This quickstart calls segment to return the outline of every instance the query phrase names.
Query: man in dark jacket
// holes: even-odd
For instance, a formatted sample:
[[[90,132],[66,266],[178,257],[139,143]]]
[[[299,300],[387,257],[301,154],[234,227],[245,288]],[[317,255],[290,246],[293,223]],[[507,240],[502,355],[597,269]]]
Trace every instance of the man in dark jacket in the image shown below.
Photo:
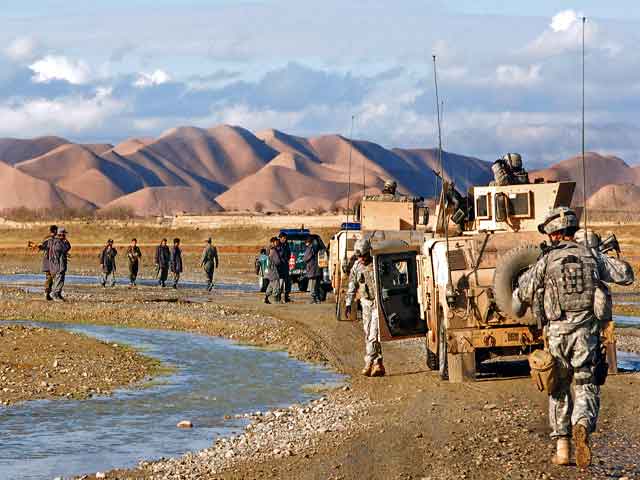
[[[268,297],[273,296],[275,303],[281,303],[281,284],[282,282],[279,274],[281,261],[280,246],[278,238],[272,237],[270,240],[269,260],[268,275],[269,283],[263,303],[270,304],[271,302]]]
[[[141,249],[137,245],[137,239],[133,238],[130,245],[127,250],[127,255],[129,271],[130,288],[135,287],[138,273],[140,260],[142,256]]]
[[[109,239],[105,247],[100,255],[100,265],[101,265],[103,274],[101,284],[104,288],[110,282],[110,286],[114,287],[116,283],[115,275],[116,271],[116,263],[117,249],[113,245],[113,240]]]
[[[203,252],[201,261],[201,265],[204,270],[206,274],[208,283],[207,288],[208,291],[212,291],[214,283],[214,275],[215,271],[218,267],[218,255],[217,248],[212,245],[212,239],[208,238]]]
[[[289,264],[291,256],[291,250],[288,241],[287,233],[281,232],[279,235],[279,251],[280,255],[279,274],[283,284],[284,296],[284,300],[286,303],[290,302],[290,295],[292,287],[289,268]]]
[[[48,257],[49,255],[49,249],[56,237],[58,228],[56,225],[51,225],[49,231],[49,236],[43,240],[41,244],[37,246],[38,251],[43,252],[42,265],[42,271],[45,275],[45,282],[44,286],[46,298],[49,301],[54,300],[51,296],[53,281],[53,276],[50,271],[50,266]]]
[[[171,260],[171,252],[167,244],[167,240],[168,239],[164,238],[156,249],[155,256],[155,263],[157,270],[158,283],[161,287],[165,287],[168,276]]]
[[[173,288],[176,289],[183,269],[182,255],[182,251],[180,247],[180,239],[176,237],[173,241],[173,247],[171,251],[171,271],[174,277]]]
[[[53,277],[52,294],[53,301],[64,301],[62,295],[68,263],[68,257],[71,246],[66,237],[66,230],[63,226],[57,229],[57,236],[49,243],[48,260],[50,272]]]
[[[303,258],[306,265],[306,275],[310,282],[311,299],[310,303],[315,304],[321,303],[321,294],[320,290],[321,284],[321,272],[318,266],[318,252],[317,243],[314,242],[312,237],[307,237],[305,241],[306,245],[306,249]]]

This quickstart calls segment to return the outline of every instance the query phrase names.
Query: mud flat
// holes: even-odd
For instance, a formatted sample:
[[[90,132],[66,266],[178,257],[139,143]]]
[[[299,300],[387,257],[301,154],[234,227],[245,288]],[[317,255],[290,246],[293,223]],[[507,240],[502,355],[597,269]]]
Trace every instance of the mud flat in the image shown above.
[[[131,349],[115,344],[110,344],[79,334],[56,330],[18,325],[4,325],[0,322],[0,405],[8,406],[26,400],[63,398],[84,399],[96,394],[105,395],[118,388],[135,384],[144,379],[149,378],[159,371],[159,365],[157,361],[137,353]]]

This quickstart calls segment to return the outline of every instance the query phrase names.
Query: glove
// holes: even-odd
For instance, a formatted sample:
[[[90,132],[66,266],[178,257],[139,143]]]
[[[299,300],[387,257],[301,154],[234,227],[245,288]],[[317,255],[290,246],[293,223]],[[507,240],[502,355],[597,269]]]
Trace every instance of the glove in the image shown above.
[[[350,318],[351,316],[351,306],[349,305],[350,306],[346,306],[345,313],[346,318]]]

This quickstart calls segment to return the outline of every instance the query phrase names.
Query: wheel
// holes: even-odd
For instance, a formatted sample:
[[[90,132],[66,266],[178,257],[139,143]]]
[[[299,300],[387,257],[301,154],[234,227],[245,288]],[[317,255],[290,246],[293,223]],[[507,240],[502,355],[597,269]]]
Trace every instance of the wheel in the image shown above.
[[[493,280],[495,301],[501,312],[511,316],[515,316],[512,307],[512,297],[513,291],[517,285],[518,278],[528,267],[536,262],[540,255],[541,251],[539,246],[530,244],[525,244],[507,251],[502,257],[496,268]]]
[[[260,290],[261,293],[265,293],[268,287],[269,281],[268,279],[265,279],[263,275],[259,275],[258,278],[258,286]]]
[[[439,361],[438,354],[433,352],[429,349],[428,345],[426,345],[426,349],[427,353],[426,359],[427,367],[432,371],[438,371],[439,369]],[[429,342],[424,342],[427,343]]]
[[[298,290],[301,292],[306,292],[308,289],[309,280],[305,278],[306,279],[302,279],[298,280]]]
[[[442,314],[439,316],[438,327],[438,347],[439,373],[442,380],[448,380],[448,374],[447,351],[448,348],[447,343],[447,339],[446,328],[444,324],[444,317]]]

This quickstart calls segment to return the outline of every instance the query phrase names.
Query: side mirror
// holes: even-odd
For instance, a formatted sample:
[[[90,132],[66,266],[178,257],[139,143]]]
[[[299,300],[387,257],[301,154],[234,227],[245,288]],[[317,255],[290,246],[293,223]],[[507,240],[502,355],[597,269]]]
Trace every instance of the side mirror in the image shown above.
[[[429,211],[428,207],[419,207],[418,210],[418,219],[417,224],[420,225],[428,225],[429,221]]]

